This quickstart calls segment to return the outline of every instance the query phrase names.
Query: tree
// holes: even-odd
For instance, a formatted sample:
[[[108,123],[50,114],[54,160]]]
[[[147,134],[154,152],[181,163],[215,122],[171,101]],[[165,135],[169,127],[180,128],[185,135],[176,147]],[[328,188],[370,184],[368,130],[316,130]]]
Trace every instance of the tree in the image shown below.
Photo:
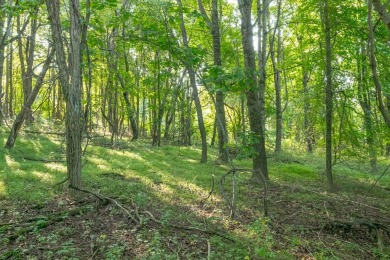
[[[238,3],[241,15],[241,24],[242,42],[244,59],[245,73],[245,79],[246,87],[245,92],[247,103],[249,121],[252,139],[253,148],[255,152],[253,155],[253,178],[258,181],[267,180],[269,179],[268,174],[267,160],[265,146],[264,117],[262,116],[264,113],[259,94],[264,96],[264,93],[259,93],[258,84],[256,74],[255,53],[253,43],[253,38],[252,15],[251,16],[252,8],[252,0],[238,0]]]
[[[328,187],[329,191],[333,192],[334,190],[333,178],[332,167],[332,135],[333,127],[332,123],[333,117],[333,96],[332,73],[332,55],[331,34],[331,30],[329,12],[329,7],[328,0],[324,0],[324,19],[325,41],[325,57],[326,69],[325,76],[326,84],[325,88],[326,100],[325,98],[326,112],[325,120],[326,122],[326,132],[325,136],[326,150],[326,172]]]
[[[5,148],[9,149],[14,147],[14,146],[18,133],[26,119],[30,114],[31,110],[31,106],[32,106],[44,82],[44,79],[47,72],[52,61],[54,54],[53,48],[49,53],[47,58],[38,77],[34,87],[31,91],[21,110],[14,121],[8,138],[6,143]]]
[[[372,5],[373,5],[375,10],[376,10],[380,17],[382,21],[388,28],[390,31],[390,14],[387,10],[387,3],[386,5],[382,4],[381,0],[368,0],[368,6],[370,11],[369,12],[369,16],[371,15],[370,13],[372,9]]]
[[[228,151],[227,147],[228,141],[228,135],[226,125],[226,120],[224,102],[224,94],[222,90],[221,91],[221,86],[217,86],[217,89],[215,93],[216,125],[218,130],[218,141],[219,159],[223,162],[228,162]],[[214,64],[217,68],[221,68],[222,64],[221,49],[221,44],[220,31],[218,9],[218,0],[212,0],[212,8],[211,21],[205,10],[203,5],[202,0],[198,0],[198,6],[200,11],[203,15],[210,30],[212,36],[213,54]]]
[[[206,130],[204,124],[202,109],[199,96],[198,89],[197,89],[195,73],[194,69],[191,65],[191,61],[186,59],[186,68],[188,72],[190,80],[190,84],[193,92],[193,98],[195,103],[195,107],[197,115],[198,123],[199,130],[201,137],[202,148],[201,163],[207,163],[207,149]],[[183,13],[183,9],[181,0],[176,0],[179,7],[179,15],[181,22],[180,27],[182,35],[183,46],[185,49],[189,49],[189,45],[188,41],[187,32],[185,25]]]
[[[56,53],[56,60],[59,71],[59,78],[66,102],[66,116],[65,120],[66,130],[66,149],[67,171],[69,185],[72,194],[77,195],[73,188],[81,188],[81,158],[82,152],[81,148],[83,123],[81,100],[81,20],[80,5],[78,0],[69,0],[70,34],[70,42],[69,59],[66,58],[64,44],[62,38],[62,31],[60,17],[60,7],[59,0],[47,0],[46,3],[50,22],[54,48]],[[69,60],[69,63],[65,62]]]
[[[33,87],[33,71],[34,61],[36,46],[36,38],[38,27],[38,18],[39,6],[34,6],[31,11],[31,13],[28,20],[31,20],[30,25],[30,29],[31,31],[26,43],[26,50],[24,50],[22,32],[21,15],[17,16],[18,46],[18,55],[20,60],[23,91],[24,103],[23,110],[25,110],[24,115],[27,124],[31,125],[33,121],[32,111],[28,109],[30,109],[31,105],[28,105],[27,102],[32,93]]]

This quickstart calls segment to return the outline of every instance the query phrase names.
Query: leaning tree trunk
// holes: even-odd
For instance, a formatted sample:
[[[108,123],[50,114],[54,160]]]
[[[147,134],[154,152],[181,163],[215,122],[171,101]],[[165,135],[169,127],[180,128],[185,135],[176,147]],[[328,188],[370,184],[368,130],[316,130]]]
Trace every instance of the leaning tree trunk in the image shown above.
[[[9,149],[13,148],[19,131],[28,115],[29,111],[31,111],[31,107],[34,102],[43,83],[44,78],[48,70],[54,54],[54,48],[49,54],[39,75],[34,88],[31,92],[30,95],[24,104],[21,111],[20,111],[15,120],[11,128],[11,130],[6,143],[5,148]]]
[[[387,126],[390,128],[390,119],[389,108],[384,104],[383,97],[383,90],[382,85],[379,78],[379,74],[377,68],[377,63],[375,55],[375,46],[374,31],[374,27],[372,21],[372,5],[373,3],[375,8],[376,8],[385,24],[390,28],[390,23],[389,14],[386,10],[381,7],[383,7],[378,0],[368,0],[368,12],[369,46],[368,50],[370,65],[371,69],[376,92],[376,98],[378,103],[379,109],[382,115]]]
[[[24,103],[26,104],[31,94],[32,90],[33,68],[34,58],[35,54],[35,49],[36,35],[38,28],[38,22],[37,18],[38,14],[38,7],[35,7],[30,17],[31,21],[30,27],[31,31],[27,41],[27,48],[26,52],[24,52],[22,40],[22,30],[20,20],[20,15],[17,19],[18,41],[18,46],[20,62],[22,78],[23,92]],[[26,110],[25,115],[26,124],[30,125],[33,121],[33,116],[31,110]],[[25,106],[26,109],[29,106]]]
[[[228,162],[228,151],[227,147],[228,141],[228,136],[226,124],[226,120],[224,104],[224,94],[221,90],[217,90],[215,100],[215,107],[216,113],[215,124],[217,128],[218,134],[218,143],[219,159],[223,162]],[[198,5],[201,12],[205,18],[207,23],[210,28],[212,36],[213,44],[214,66],[222,66],[221,49],[221,42],[219,22],[218,5],[218,0],[212,0],[212,6],[211,21],[209,18],[203,6],[202,0],[198,0]],[[213,141],[214,139],[214,133],[213,135]],[[214,143],[212,140],[212,144]]]
[[[195,72],[192,66],[187,63],[186,65],[190,80],[191,88],[192,86],[193,96],[194,102],[197,115],[198,125],[201,138],[202,148],[202,153],[200,163],[207,163],[207,147],[206,132],[204,124],[202,109],[198,91],[196,84]],[[185,27],[183,11],[182,4],[181,0],[177,0],[179,7],[179,13],[181,24],[180,24],[183,42],[184,48],[188,49],[189,45],[188,44],[187,32]]]

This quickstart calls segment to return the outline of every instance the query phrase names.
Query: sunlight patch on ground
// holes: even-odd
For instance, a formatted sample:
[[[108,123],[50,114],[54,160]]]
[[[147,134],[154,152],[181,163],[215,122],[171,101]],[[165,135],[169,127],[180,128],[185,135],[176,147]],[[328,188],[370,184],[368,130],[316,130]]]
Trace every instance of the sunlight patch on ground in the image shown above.
[[[2,181],[0,181],[0,196],[6,196],[6,186],[4,182]]]
[[[46,172],[44,173],[36,171],[34,171],[33,170],[32,175],[37,177],[40,181],[49,182],[47,183],[52,183],[54,180],[54,178]]]
[[[109,168],[106,161],[98,158],[93,157],[89,157],[88,160],[92,162],[94,164],[100,169],[104,170],[108,170]]]
[[[17,162],[12,159],[9,155],[5,155],[5,160],[8,166],[12,168],[15,167],[20,167],[20,163]]]
[[[141,161],[145,161],[144,157],[143,159],[139,154],[133,152],[125,151],[111,150],[107,150],[107,152],[109,155],[120,156],[125,156],[130,159],[133,159]]]
[[[60,164],[56,163],[48,163],[47,165],[49,169],[55,171],[59,172],[63,172],[66,173],[67,169],[65,165]]]
[[[188,158],[181,161],[183,161],[192,163],[196,163],[199,161],[197,160]]]
[[[128,157],[130,159],[135,159],[141,161],[145,161],[144,157],[143,159],[139,154],[132,153],[130,152],[126,152],[125,154],[127,158]]]

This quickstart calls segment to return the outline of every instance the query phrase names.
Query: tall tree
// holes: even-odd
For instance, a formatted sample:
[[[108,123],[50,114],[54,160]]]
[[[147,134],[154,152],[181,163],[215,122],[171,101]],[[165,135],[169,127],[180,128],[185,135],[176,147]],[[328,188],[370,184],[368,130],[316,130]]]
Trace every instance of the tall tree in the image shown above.
[[[334,188],[332,168],[332,132],[333,124],[332,126],[333,114],[333,95],[332,72],[332,55],[331,34],[331,30],[329,10],[329,5],[328,0],[324,0],[324,7],[323,11],[324,17],[325,41],[325,58],[326,68],[325,74],[326,84],[325,89],[326,99],[325,98],[326,113],[325,117],[326,123],[326,132],[325,136],[326,148],[326,173],[329,191],[333,192]]]
[[[202,108],[198,91],[196,82],[195,71],[192,65],[191,66],[192,61],[186,59],[186,68],[189,74],[190,84],[192,89],[194,102],[197,115],[198,125],[201,138],[202,148],[201,163],[207,163],[207,147],[206,130],[204,124]],[[185,24],[183,12],[183,8],[181,0],[176,0],[179,7],[180,27],[182,35],[182,39],[183,45],[185,49],[189,49],[189,45],[188,41],[187,32]]]
[[[228,151],[227,147],[228,141],[228,134],[226,126],[226,120],[224,102],[224,94],[222,90],[221,91],[221,86],[217,86],[217,89],[215,95],[216,124],[218,131],[218,141],[219,159],[223,162],[228,162]],[[222,64],[221,49],[221,42],[219,20],[218,0],[212,0],[211,21],[207,14],[203,5],[202,0],[198,0],[198,6],[200,11],[203,15],[210,30],[212,37],[213,52],[214,66],[221,68]]]
[[[281,91],[282,87],[281,74],[282,48],[282,41],[280,20],[281,8],[281,0],[279,0],[278,3],[277,20],[275,26],[275,30],[274,34],[270,39],[270,51],[269,49],[270,54],[274,73],[275,99],[276,120],[275,147],[275,152],[279,154],[282,150],[283,121],[283,115],[282,100]],[[276,52],[275,49],[275,33],[276,35]]]
[[[246,79],[246,87],[245,91],[247,104],[250,128],[252,136],[252,143],[255,153],[253,156],[253,178],[258,181],[262,181],[264,179],[269,180],[268,173],[267,160],[265,146],[264,117],[262,116],[264,113],[264,106],[261,105],[260,95],[264,95],[264,93],[259,93],[256,71],[255,55],[253,43],[252,9],[252,0],[238,0],[238,3],[241,15],[241,25],[242,41]],[[264,91],[262,88],[260,91]]]
[[[59,0],[46,0],[46,4],[49,16],[54,47],[56,54],[56,60],[59,71],[59,78],[66,101],[66,148],[67,170],[68,180],[70,188],[81,188],[81,153],[82,155],[81,145],[82,137],[81,133],[83,128],[81,98],[81,22],[80,5],[78,0],[69,0],[70,34],[70,40],[69,59],[67,59],[62,38],[62,30],[60,18],[60,7]],[[77,195],[74,189],[70,189],[72,194]],[[69,64],[65,61],[69,60]]]

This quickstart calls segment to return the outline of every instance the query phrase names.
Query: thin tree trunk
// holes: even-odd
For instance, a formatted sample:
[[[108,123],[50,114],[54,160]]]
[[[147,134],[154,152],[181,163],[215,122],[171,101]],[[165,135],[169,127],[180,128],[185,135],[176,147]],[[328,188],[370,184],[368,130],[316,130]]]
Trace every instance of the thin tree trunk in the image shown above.
[[[20,22],[20,15],[17,19],[18,31],[18,43],[19,55],[21,67],[23,90],[24,103],[26,103],[31,94],[32,90],[33,66],[34,60],[35,46],[37,29],[38,29],[37,17],[39,9],[36,6],[30,17],[31,21],[30,27],[31,31],[26,44],[27,46],[26,55],[24,55],[22,39],[21,34],[22,34],[22,30]],[[33,121],[32,111],[25,111],[25,116],[26,124],[30,125]]]
[[[223,162],[228,162],[229,159],[227,146],[228,142],[228,135],[226,125],[226,120],[224,104],[224,94],[221,90],[217,90],[215,98],[216,119],[216,124],[218,132],[218,143],[219,159]],[[212,37],[213,43],[213,50],[214,66],[222,66],[221,49],[221,43],[219,23],[218,6],[218,0],[212,0],[211,22],[203,6],[202,0],[198,0],[198,5],[201,12],[204,16],[210,29]]]
[[[304,66],[303,69],[303,73],[302,77],[304,100],[304,130],[306,145],[306,150],[309,154],[313,153],[313,142],[314,144],[313,129],[310,120],[310,104],[309,91],[308,84],[309,80],[309,76],[307,70],[306,72]]]
[[[366,142],[368,146],[369,159],[370,161],[371,171],[374,172],[377,170],[377,156],[375,146],[375,130],[373,120],[371,104],[370,100],[371,98],[370,91],[367,85],[367,65],[366,67],[368,53],[363,43],[359,48],[357,53],[358,77],[357,83],[358,87],[358,97],[359,103],[363,111],[364,115],[364,122],[366,137]]]
[[[49,54],[35,84],[35,86],[27,100],[24,104],[21,111],[20,111],[15,120],[11,128],[11,130],[4,148],[10,149],[13,148],[19,131],[21,128],[28,115],[28,112],[31,111],[31,107],[35,100],[37,96],[39,91],[43,84],[43,81],[51,63],[52,58],[54,55],[54,48]]]
[[[330,192],[334,192],[334,188],[332,168],[332,139],[333,117],[333,94],[332,71],[332,53],[330,25],[329,12],[329,7],[328,0],[324,0],[324,7],[325,39],[326,63],[326,85],[325,90],[326,98],[325,102],[326,108],[326,132],[325,136],[326,150],[326,174],[327,178],[328,188]]]
[[[282,103],[281,96],[281,72],[279,66],[281,66],[281,57],[282,53],[281,38],[281,30],[279,26],[277,29],[277,54],[276,52],[277,59],[275,56],[274,44],[271,43],[270,48],[271,59],[274,72],[275,97],[276,117],[276,124],[275,149],[275,153],[280,153],[282,150],[282,106],[281,101]]]
[[[193,98],[195,103],[195,107],[197,115],[198,125],[201,138],[202,148],[201,160],[199,161],[202,163],[207,163],[207,149],[206,130],[204,124],[202,109],[200,100],[196,83],[195,72],[193,68],[188,63],[186,66],[189,74],[190,82],[192,89],[193,93]],[[189,45],[188,43],[187,32],[185,27],[183,11],[182,4],[181,0],[177,0],[179,7],[179,14],[181,23],[180,25],[182,36],[184,48],[188,49]]]
[[[385,106],[383,99],[383,94],[382,85],[380,81],[377,69],[377,64],[375,56],[375,47],[374,30],[372,22],[372,4],[374,1],[370,0],[368,0],[368,12],[369,46],[369,59],[374,83],[376,91],[376,96],[379,108],[380,111],[382,115],[387,126],[390,128],[390,117],[389,110],[387,106]],[[383,15],[382,19],[385,17]],[[390,26],[387,22],[386,24]],[[377,3],[379,1],[375,1]]]
[[[369,12],[371,12],[372,8],[372,5],[374,5],[375,10],[376,10],[383,22],[388,28],[389,32],[390,30],[390,14],[387,10],[387,8],[388,4],[384,5],[382,4],[381,0],[369,0]],[[368,14],[370,15],[372,14]]]

